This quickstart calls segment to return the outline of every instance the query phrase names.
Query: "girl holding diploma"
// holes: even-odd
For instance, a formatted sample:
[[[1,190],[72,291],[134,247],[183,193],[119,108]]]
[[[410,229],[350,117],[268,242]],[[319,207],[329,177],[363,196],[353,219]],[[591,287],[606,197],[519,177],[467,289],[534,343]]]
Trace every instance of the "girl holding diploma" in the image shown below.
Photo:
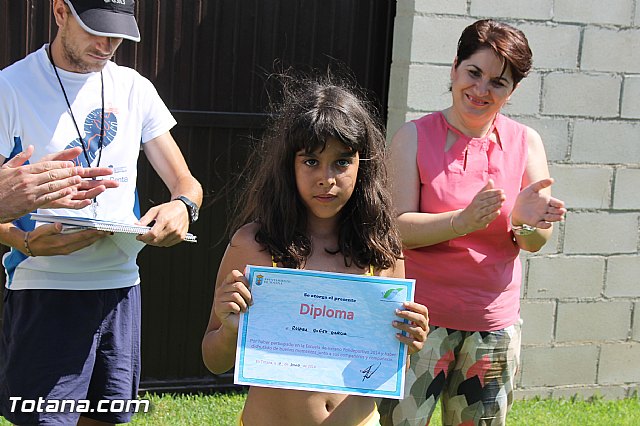
[[[284,82],[284,101],[277,107],[271,124],[250,162],[252,174],[240,199],[239,211],[235,216],[232,236],[219,268],[210,320],[202,344],[203,360],[208,369],[215,373],[226,372],[234,366],[239,319],[239,314],[251,308],[252,298],[247,281],[242,272],[247,264],[404,278],[400,236],[394,222],[386,176],[384,137],[365,102],[348,89],[328,80],[290,79]],[[304,426],[315,425],[378,425],[379,418],[374,399],[360,396],[251,386],[238,424],[247,426],[270,425]],[[408,301],[388,329],[379,332],[396,333],[397,338],[408,346],[409,354],[422,349],[428,330],[427,308],[422,305]]]

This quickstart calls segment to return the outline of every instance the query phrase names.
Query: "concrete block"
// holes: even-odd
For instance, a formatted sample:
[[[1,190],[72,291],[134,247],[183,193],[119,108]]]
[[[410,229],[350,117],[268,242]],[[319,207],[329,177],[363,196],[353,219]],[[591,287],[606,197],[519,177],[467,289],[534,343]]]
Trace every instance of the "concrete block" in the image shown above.
[[[593,345],[581,345],[566,347],[535,347],[522,349],[522,367],[521,371],[522,377],[521,384],[522,388],[534,387],[591,384],[595,382],[596,376],[596,369],[599,349]]]
[[[631,118],[640,119],[640,102],[638,101],[640,98],[640,76],[631,76],[629,75],[624,77],[621,111],[621,116],[624,118]]]
[[[581,66],[582,70],[604,71],[634,73],[640,73],[640,29],[619,30],[606,28],[586,27],[584,34],[583,45],[581,59]],[[608,4],[603,2],[603,6],[607,8]]]
[[[638,191],[638,184],[640,181],[640,169],[618,169],[616,175],[614,193],[614,201],[613,205],[614,209],[629,210],[640,210],[640,194]]]
[[[636,3],[636,8],[634,22],[634,26],[636,27],[640,27],[640,5],[639,7]]]
[[[521,274],[520,297],[519,295],[520,300],[523,300],[526,296],[525,290],[526,288],[526,278],[527,270],[526,272],[527,265],[526,260],[524,260],[522,255],[519,255],[520,259],[522,263]]]
[[[568,399],[575,398],[579,400],[588,400],[595,397],[599,398],[601,397],[606,400],[610,401],[622,399],[627,396],[627,388],[620,386],[581,386],[577,387],[566,387],[554,388],[552,392],[552,398],[557,399]]]
[[[632,340],[636,341],[640,341],[640,302],[635,302],[634,305],[634,309],[632,329],[632,337],[631,335]]]
[[[467,18],[462,19],[450,18],[439,18],[427,16],[415,16],[413,31],[413,48],[411,53],[411,57],[413,62],[451,65],[456,56],[457,42],[463,29],[474,21]]]
[[[408,95],[407,104],[410,110],[425,111],[431,111],[444,109],[451,104],[451,95],[448,90],[450,82],[450,66],[411,65],[408,80]]]
[[[410,70],[409,66],[399,66],[392,64],[390,72],[390,82],[388,100],[389,109],[395,108],[405,110],[407,109],[408,85],[409,74]]]
[[[563,257],[536,257],[528,259],[527,299],[584,298],[595,298],[600,297],[603,289],[605,262],[604,257],[588,256]]]
[[[561,69],[576,70],[578,63],[578,59],[580,44],[580,27],[573,25],[552,25],[536,23],[524,24],[518,26],[525,34],[529,42],[533,55],[533,66],[537,69]]]
[[[390,72],[390,82],[388,100],[389,109],[395,108],[402,109],[407,109],[408,85],[408,81],[410,69],[409,66],[400,66],[392,64]]]
[[[401,16],[414,16],[416,9],[416,0],[402,0],[396,2],[396,17]]]
[[[583,0],[579,1],[571,0],[556,0],[554,3],[554,10],[553,17],[554,21],[565,22],[575,22],[595,24],[606,24],[628,26],[631,22],[631,18],[633,14],[633,0],[611,0],[604,2],[600,0]]]
[[[516,388],[514,391],[514,400],[519,401],[534,399],[534,398],[547,399],[551,397],[552,393],[551,388],[545,387],[539,387],[535,388],[527,388],[529,389]]]
[[[542,249],[535,253],[536,256],[545,255],[557,254],[559,251],[559,241],[561,233],[562,225],[558,224],[554,224],[553,231],[551,236],[547,242],[542,248]],[[529,252],[522,251],[522,253],[527,253]]]
[[[520,82],[518,87],[512,95],[510,99],[503,109],[504,113],[509,116],[521,114],[527,114],[531,115],[539,113],[540,106],[541,86],[541,75],[532,71],[529,76]]]
[[[614,384],[635,383],[640,382],[640,343],[630,343],[610,344],[602,345],[599,365],[599,369],[597,381],[598,384]]]
[[[473,16],[499,18],[511,18],[524,19],[547,20],[552,17],[553,0],[542,0],[534,2],[530,2],[517,0],[471,0],[470,5],[470,14]]]
[[[467,11],[467,0],[450,0],[444,2],[440,0],[415,0],[415,8],[416,12],[424,13],[445,14],[451,14],[466,15]],[[400,0],[398,4],[403,2]]]
[[[540,257],[539,252],[528,252],[524,250],[520,250],[519,256],[523,266],[523,271],[525,271],[525,266],[527,261],[531,258]],[[524,279],[526,279],[526,271],[523,275]],[[523,296],[524,298],[524,294],[523,292]]]
[[[393,44],[392,53],[392,65],[401,65],[408,66],[411,61],[411,57],[413,42],[414,16],[399,16],[397,15],[395,19],[394,26]]]
[[[596,302],[570,302],[566,303],[560,302],[558,306],[556,330],[556,342],[567,342],[617,340],[624,340],[628,338],[630,329],[632,309],[632,303],[627,301],[600,301]]]
[[[595,117],[618,117],[619,97],[621,87],[621,77],[609,75],[590,75],[579,73],[552,72],[543,78],[543,94],[542,113],[549,115],[561,115]],[[604,140],[616,140],[608,138]]]
[[[638,214],[630,213],[611,214],[607,213],[580,213],[568,212],[564,226],[564,254],[590,254],[594,253],[603,254],[613,254],[636,253],[638,242]]]
[[[405,122],[405,110],[395,109],[389,109],[387,119],[387,133],[386,138],[387,144],[390,144],[394,135],[397,131]]]
[[[640,123],[624,121],[620,122],[611,121],[576,120],[574,128],[570,158],[572,162],[627,165],[637,166],[640,162],[640,144],[637,137],[640,133]]]
[[[565,161],[568,157],[569,147],[569,120],[561,118],[551,118],[519,117],[516,120],[536,130],[541,136],[546,151],[548,162]]]
[[[550,165],[550,172],[555,181],[552,187],[553,196],[565,201],[565,205],[573,209],[587,208],[604,209],[610,207],[611,195],[611,187],[613,175],[613,168],[608,167],[586,166],[558,165]]]
[[[544,302],[534,302],[527,300],[521,300],[521,317],[523,321],[522,330],[522,345],[538,345],[547,344],[551,342],[553,338],[553,333],[555,318],[555,302],[546,301]]]
[[[627,398],[636,398],[640,397],[640,386],[636,385],[633,385],[626,387],[627,393]]]
[[[519,254],[522,262],[526,262],[529,258],[541,258],[546,256],[553,255],[561,253],[560,241],[560,237],[562,234],[562,225],[557,223],[552,226],[552,233],[549,239],[543,247],[539,251],[535,252],[528,252],[522,249]]]
[[[628,256],[612,256],[608,258],[604,293],[606,297],[640,297],[640,255],[636,254]]]

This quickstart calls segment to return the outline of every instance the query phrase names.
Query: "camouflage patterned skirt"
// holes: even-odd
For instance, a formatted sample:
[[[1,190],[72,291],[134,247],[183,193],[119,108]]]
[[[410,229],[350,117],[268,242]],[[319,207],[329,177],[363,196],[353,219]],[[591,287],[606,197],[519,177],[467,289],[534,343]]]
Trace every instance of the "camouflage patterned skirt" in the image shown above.
[[[381,426],[423,426],[428,424],[437,402],[441,398],[443,425],[462,425],[466,426],[483,425],[504,425],[507,412],[513,401],[513,391],[520,358],[521,322],[501,330],[489,332],[476,332],[462,331],[433,326],[424,347],[421,351],[411,356],[411,364],[407,375],[404,399],[400,401],[394,400],[384,400],[378,405],[381,416]]]

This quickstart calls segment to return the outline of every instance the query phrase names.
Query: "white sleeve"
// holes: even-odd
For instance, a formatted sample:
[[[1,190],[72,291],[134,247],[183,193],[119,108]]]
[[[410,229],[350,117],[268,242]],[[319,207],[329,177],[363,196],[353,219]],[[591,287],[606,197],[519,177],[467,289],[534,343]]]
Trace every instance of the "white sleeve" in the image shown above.
[[[149,80],[139,75],[137,83],[139,87],[140,105],[143,110],[141,116],[143,120],[142,127],[142,143],[145,143],[167,132],[177,124],[176,121],[163,101],[160,97],[156,89]]]
[[[14,148],[15,143],[14,138],[18,135],[16,129],[16,102],[15,93],[12,87],[0,73],[0,157],[8,158]]]

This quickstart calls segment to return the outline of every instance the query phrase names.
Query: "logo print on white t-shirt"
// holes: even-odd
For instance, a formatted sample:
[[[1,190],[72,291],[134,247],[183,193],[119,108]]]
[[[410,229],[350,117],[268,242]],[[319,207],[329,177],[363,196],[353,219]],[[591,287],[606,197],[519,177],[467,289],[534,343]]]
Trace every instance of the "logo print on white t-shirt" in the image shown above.
[[[100,138],[101,120],[101,109],[95,109],[88,114],[84,122],[84,136],[83,136],[85,147],[91,164],[98,155],[98,150]],[[107,147],[112,142],[116,135],[117,131],[117,117],[112,111],[105,111],[104,126],[103,149]],[[85,167],[89,167],[92,165],[87,163],[83,153],[74,160],[77,165]],[[82,142],[79,138],[75,138],[66,148],[72,148],[78,146],[82,146]]]

